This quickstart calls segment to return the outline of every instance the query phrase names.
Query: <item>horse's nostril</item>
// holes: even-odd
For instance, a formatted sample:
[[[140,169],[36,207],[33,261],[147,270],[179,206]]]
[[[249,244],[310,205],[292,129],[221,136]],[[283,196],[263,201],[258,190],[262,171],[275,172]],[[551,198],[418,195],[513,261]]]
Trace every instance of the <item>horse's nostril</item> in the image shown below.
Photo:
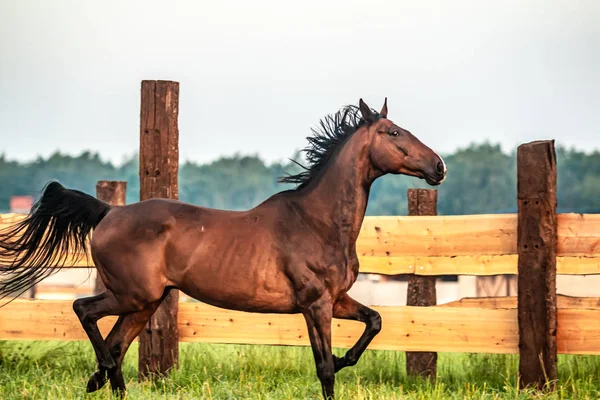
[[[438,162],[436,166],[436,172],[440,175],[442,175],[444,172],[444,166],[442,162]]]

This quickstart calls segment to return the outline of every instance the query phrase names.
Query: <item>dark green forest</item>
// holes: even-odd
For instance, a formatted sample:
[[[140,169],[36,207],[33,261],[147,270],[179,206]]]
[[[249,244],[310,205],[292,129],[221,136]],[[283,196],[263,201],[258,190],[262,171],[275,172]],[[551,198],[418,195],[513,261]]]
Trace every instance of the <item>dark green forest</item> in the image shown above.
[[[498,144],[475,144],[444,156],[448,169],[448,178],[439,188],[439,215],[516,212],[516,150],[509,154],[504,153]],[[255,155],[239,155],[217,159],[212,163],[200,164],[181,161],[179,175],[179,200],[198,205],[222,209],[242,210],[251,208],[278,191],[290,189],[293,185],[277,183],[277,178],[297,171],[297,166],[291,162],[267,164]],[[0,155],[0,211],[8,211],[10,195],[33,195],[36,199],[44,185],[51,180],[57,180],[67,187],[74,188],[95,195],[95,185],[98,180],[128,180],[128,203],[139,201],[138,158],[135,154],[120,166],[103,161],[100,155],[90,152],[85,152],[76,157],[56,153],[45,159],[39,158],[32,162],[22,163],[11,161],[7,155]],[[558,212],[600,213],[600,152],[586,153],[557,146],[558,177]],[[407,215],[407,188],[428,187],[422,180],[410,177],[389,175],[376,181],[372,188],[367,215]]]

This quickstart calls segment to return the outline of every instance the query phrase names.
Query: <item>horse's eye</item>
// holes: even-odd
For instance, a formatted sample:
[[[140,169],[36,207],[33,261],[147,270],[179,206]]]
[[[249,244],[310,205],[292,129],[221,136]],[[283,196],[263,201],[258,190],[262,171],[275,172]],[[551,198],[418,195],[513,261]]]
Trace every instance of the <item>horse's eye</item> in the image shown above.
[[[397,130],[393,130],[395,131],[391,131],[389,134],[394,137],[399,136],[399,131]]]

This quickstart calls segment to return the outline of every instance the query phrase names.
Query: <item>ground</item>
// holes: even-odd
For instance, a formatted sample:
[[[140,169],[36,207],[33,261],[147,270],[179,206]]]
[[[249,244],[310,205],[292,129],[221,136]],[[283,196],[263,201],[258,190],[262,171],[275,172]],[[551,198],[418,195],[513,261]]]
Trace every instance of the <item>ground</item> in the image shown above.
[[[451,354],[439,353],[438,378],[435,383],[405,377],[405,353],[388,351],[367,351],[356,366],[345,369],[336,375],[336,393],[338,399],[593,399],[600,399],[600,356],[559,356],[559,385],[556,393],[548,395],[517,390],[518,355]],[[240,345],[189,344],[181,343],[180,367],[167,379],[143,383],[137,383],[137,344],[133,345],[127,356],[124,371],[129,390],[128,399],[316,399],[321,399],[311,352],[308,347],[284,347]],[[111,399],[108,387],[92,395],[86,395],[85,386],[88,377],[95,369],[93,353],[88,342],[0,342],[0,399]],[[336,354],[341,354],[343,349],[335,349]]]

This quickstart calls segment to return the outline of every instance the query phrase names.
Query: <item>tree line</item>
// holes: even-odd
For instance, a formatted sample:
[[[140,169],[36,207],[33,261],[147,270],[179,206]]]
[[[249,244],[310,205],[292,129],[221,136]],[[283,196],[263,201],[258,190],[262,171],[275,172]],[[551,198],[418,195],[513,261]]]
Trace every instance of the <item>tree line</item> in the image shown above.
[[[506,154],[498,144],[481,143],[471,145],[444,156],[449,171],[446,181],[438,188],[438,213],[445,215],[516,212],[516,151]],[[240,210],[252,208],[276,192],[292,188],[290,184],[278,183],[278,178],[288,173],[297,173],[298,166],[291,162],[266,163],[257,155],[237,155],[221,158],[209,163],[181,162],[179,174],[179,197],[182,201],[213,208]],[[10,159],[5,155],[0,155],[0,212],[8,211],[10,197],[14,195],[32,195],[37,198],[44,185],[51,180],[57,180],[67,187],[78,189],[95,196],[95,185],[98,180],[124,180],[128,182],[127,203],[139,201],[139,166],[137,153],[118,166],[102,160],[99,154],[87,151],[77,156],[66,155],[57,152],[46,158],[41,157],[31,162],[18,162]],[[600,151],[589,153],[557,146],[558,182],[558,212],[600,213]],[[371,191],[367,215],[407,215],[407,189],[412,188],[428,188],[424,181],[409,177],[388,175],[376,181]],[[295,159],[300,161],[298,153]]]

